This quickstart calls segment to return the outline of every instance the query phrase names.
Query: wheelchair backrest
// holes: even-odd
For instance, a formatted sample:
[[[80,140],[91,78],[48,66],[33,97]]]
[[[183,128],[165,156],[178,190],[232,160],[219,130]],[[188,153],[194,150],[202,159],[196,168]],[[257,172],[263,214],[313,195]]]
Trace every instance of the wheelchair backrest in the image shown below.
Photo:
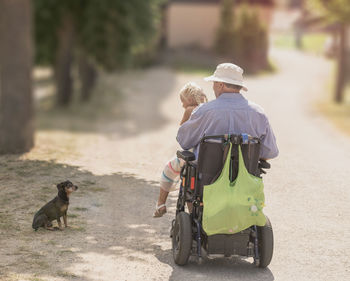
[[[212,184],[219,176],[223,167],[229,148],[230,141],[232,145],[231,162],[230,177],[232,181],[237,177],[238,167],[238,148],[239,144],[241,147],[245,165],[249,173],[256,176],[260,176],[260,169],[258,168],[260,149],[260,142],[258,138],[245,135],[223,135],[219,136],[207,136],[201,139],[198,156],[197,171],[197,179],[199,180],[200,190],[202,190],[204,185]]]

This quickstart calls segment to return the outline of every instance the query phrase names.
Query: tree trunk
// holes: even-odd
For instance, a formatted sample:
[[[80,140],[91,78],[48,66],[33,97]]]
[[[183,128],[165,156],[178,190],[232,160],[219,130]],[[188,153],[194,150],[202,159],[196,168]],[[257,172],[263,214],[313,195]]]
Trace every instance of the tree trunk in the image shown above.
[[[29,151],[34,145],[33,135],[34,135],[33,113],[32,90],[32,59],[31,0],[1,0],[0,3],[0,153],[21,153]]]
[[[81,100],[85,102],[86,101],[87,101],[91,98],[91,94],[95,85],[95,84],[97,77],[97,72],[94,65],[89,61],[87,56],[85,54],[81,54],[79,57],[79,73],[81,84]]]
[[[73,83],[71,73],[72,60],[73,56],[73,51],[74,29],[73,20],[70,14],[63,15],[63,17],[60,29],[58,31],[58,38],[59,44],[56,57],[55,68],[55,73],[57,96],[57,102],[59,106],[65,106],[69,104],[71,100],[72,96],[72,87]]]
[[[335,101],[338,103],[342,103],[344,94],[346,79],[346,74],[347,70],[346,67],[347,63],[346,56],[347,49],[346,47],[347,45],[346,26],[345,24],[341,24],[339,28],[339,35],[340,37],[338,51],[338,67],[336,81],[335,97]]]

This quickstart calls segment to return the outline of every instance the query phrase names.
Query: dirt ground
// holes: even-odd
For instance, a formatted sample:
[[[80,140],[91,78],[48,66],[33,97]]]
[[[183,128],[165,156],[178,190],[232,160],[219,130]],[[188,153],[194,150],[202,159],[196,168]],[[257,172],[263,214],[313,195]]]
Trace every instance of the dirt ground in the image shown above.
[[[323,84],[329,77],[330,70],[329,63],[323,59],[295,52],[273,50],[272,54],[279,70],[276,74],[246,79],[249,91],[245,96],[264,107],[275,132],[280,150],[279,158],[271,162],[272,168],[265,177],[266,214],[270,217],[275,235],[275,252],[270,266],[264,270],[255,268],[249,259],[230,258],[224,259],[205,259],[200,265],[192,258],[186,267],[178,267],[173,263],[169,233],[171,220],[174,216],[176,194],[172,194],[168,202],[169,213],[162,219],[152,219],[158,188],[158,178],[164,164],[178,149],[175,138],[182,111],[177,92],[185,82],[194,81],[203,86],[210,99],[214,99],[210,83],[204,82],[201,75],[177,73],[168,68],[156,67],[145,72],[139,71],[104,76],[99,83],[96,96],[91,104],[82,106],[74,105],[63,113],[50,109],[51,99],[45,95],[50,83],[44,79],[36,87],[38,115],[37,120],[36,147],[25,155],[0,156],[0,280],[207,280],[348,280],[350,276],[350,260],[348,250],[350,246],[350,194],[348,181],[350,172],[350,140],[317,112],[312,104],[324,90]],[[41,206],[56,195],[56,183],[68,179],[80,187],[72,196],[68,212],[69,229],[53,232],[42,230],[35,232],[31,228],[33,215]]]

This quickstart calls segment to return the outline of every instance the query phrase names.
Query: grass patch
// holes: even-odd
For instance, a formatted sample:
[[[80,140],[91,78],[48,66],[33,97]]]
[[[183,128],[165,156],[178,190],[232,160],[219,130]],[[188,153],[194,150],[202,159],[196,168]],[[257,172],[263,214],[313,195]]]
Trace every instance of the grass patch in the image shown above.
[[[331,120],[336,127],[345,133],[350,136],[350,102],[346,99],[342,104],[338,104],[332,101],[328,100],[323,101],[318,103],[317,107],[318,107],[319,111],[322,113]],[[346,91],[346,97],[350,97],[350,87],[348,87]]]
[[[294,37],[290,34],[277,34],[279,35],[275,35],[272,42],[275,48],[276,47],[284,49],[291,49],[295,48],[295,44]]]
[[[29,255],[30,257],[36,260],[42,257],[44,257],[42,254],[34,252],[31,252]]]
[[[37,278],[39,277],[32,277],[27,280],[34,281],[45,281],[48,279]]]
[[[89,191],[96,192],[101,192],[106,191],[106,188],[100,187],[92,187],[88,189]]]
[[[67,254],[71,254],[74,252],[70,250],[61,250],[63,251],[59,251],[60,256],[61,255]]]
[[[68,214],[67,216],[71,218],[76,218],[80,216],[76,214],[75,214]]]
[[[78,211],[82,211],[83,212],[88,211],[88,208],[80,207],[75,207],[74,210]]]
[[[303,48],[305,51],[314,53],[321,54],[324,50],[325,43],[328,37],[328,35],[324,34],[307,34],[303,39]]]
[[[31,263],[37,266],[41,269],[48,269],[50,267],[48,263],[48,262],[40,260],[33,260]]]
[[[70,226],[70,228],[74,231],[81,232],[85,232],[86,230],[86,228],[82,226]]]
[[[172,67],[175,71],[184,73],[189,74],[196,74],[204,76],[208,76],[212,74],[213,72],[213,67],[211,67],[199,64],[187,62],[188,61],[177,61],[173,63]]]
[[[176,61],[172,66],[175,71],[188,74],[194,74],[202,76],[208,76],[212,75],[215,70],[215,67],[198,64],[188,62],[184,61]],[[249,76],[249,74],[260,75],[266,75],[277,72],[278,69],[275,62],[269,61],[267,66],[266,69],[261,70],[256,73],[248,73]]]
[[[328,35],[323,33],[308,33],[303,36],[302,43],[302,49],[300,50],[305,51],[311,53],[318,54],[322,54],[324,49],[325,43],[328,37]],[[276,35],[273,39],[273,45],[276,47],[286,49],[296,49],[295,40],[294,35],[290,33],[285,33],[287,34],[280,34]]]
[[[344,93],[344,99],[343,103],[339,104],[334,101],[335,78],[336,72],[336,64],[334,61],[333,67],[333,71],[331,77],[332,80],[328,81],[328,85],[325,85],[328,90],[326,95],[323,96],[321,100],[316,103],[317,109],[325,116],[340,130],[346,134],[350,136],[350,82],[349,80]]]
[[[92,185],[96,184],[96,181],[90,180],[83,180],[82,183],[84,185]]]
[[[64,271],[58,271],[57,274],[58,276],[66,278],[78,278],[78,275],[68,272]]]

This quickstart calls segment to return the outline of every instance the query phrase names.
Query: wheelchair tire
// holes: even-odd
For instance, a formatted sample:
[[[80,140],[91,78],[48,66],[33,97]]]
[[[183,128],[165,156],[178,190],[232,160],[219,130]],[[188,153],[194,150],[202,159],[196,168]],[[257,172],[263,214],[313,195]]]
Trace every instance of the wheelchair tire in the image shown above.
[[[184,212],[180,212],[176,217],[174,228],[172,236],[172,246],[173,256],[174,260],[177,265],[185,265],[188,261],[191,252],[192,242],[192,229],[190,215]]]
[[[256,227],[258,228],[258,247],[260,259],[259,267],[261,268],[265,268],[270,264],[273,254],[273,243],[274,245],[273,237],[273,233],[271,223],[268,217],[266,215],[266,222],[265,226],[259,227],[261,226]]]

